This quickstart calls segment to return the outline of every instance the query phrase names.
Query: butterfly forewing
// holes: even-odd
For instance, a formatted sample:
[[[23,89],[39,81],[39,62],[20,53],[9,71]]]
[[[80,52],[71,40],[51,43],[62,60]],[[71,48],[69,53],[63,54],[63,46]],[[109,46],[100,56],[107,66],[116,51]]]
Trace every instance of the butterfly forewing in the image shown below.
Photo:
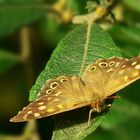
[[[107,96],[111,95],[116,92],[130,84],[140,78],[140,57],[135,57],[137,58],[128,59],[130,60],[125,59],[125,61],[121,63],[120,64],[115,71],[115,68],[114,71],[112,75],[112,76],[109,77],[108,80],[106,88],[106,94]]]
[[[57,78],[49,81],[49,82],[47,81],[46,85],[43,87],[36,101],[33,102],[26,107],[20,112],[19,111],[18,115],[11,119],[12,122],[16,122],[27,121],[32,119],[36,119],[45,117],[63,112],[77,108],[90,104],[90,102],[84,99],[84,92],[82,91],[83,87],[83,84],[78,77],[72,76],[74,77],[61,76]]]
[[[85,73],[83,75],[82,79],[86,84],[88,86],[94,88],[91,90],[96,91],[96,93],[102,98],[100,99],[104,99],[130,84],[136,80],[140,78],[140,57],[137,57],[129,60],[124,58],[114,58],[98,60],[93,64],[89,65],[86,69]]]

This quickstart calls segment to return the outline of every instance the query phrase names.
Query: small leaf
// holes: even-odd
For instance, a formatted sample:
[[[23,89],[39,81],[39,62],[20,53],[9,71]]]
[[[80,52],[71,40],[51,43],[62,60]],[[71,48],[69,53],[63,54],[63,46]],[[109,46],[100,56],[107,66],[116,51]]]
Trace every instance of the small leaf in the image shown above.
[[[14,54],[6,50],[0,49],[0,74],[1,74],[5,72],[11,68],[16,64],[20,61],[19,60],[17,56],[17,55]]]
[[[83,25],[81,26],[76,28],[71,32],[64,37],[59,43],[52,55],[44,70],[37,79],[36,83],[33,87],[30,92],[30,99],[31,101],[35,100],[37,95],[41,88],[44,84],[47,79],[54,78],[55,76],[64,75],[76,75],[78,76],[82,74],[86,66],[93,62],[97,59],[102,58],[108,58],[114,56],[120,56],[119,50],[115,45],[112,39],[108,33],[102,30],[99,26],[95,25],[92,25],[90,29],[88,25]],[[92,126],[87,128],[87,126],[88,112],[84,113],[80,112],[81,114],[82,115],[78,115],[71,121],[73,122],[69,122],[70,117],[72,118],[72,114],[70,115],[68,111],[67,113],[63,113],[68,115],[65,116],[67,117],[58,117],[62,119],[58,119],[57,124],[59,127],[53,134],[53,140],[59,140],[59,139],[63,140],[74,139],[79,140],[84,138],[89,134],[95,130],[104,118],[104,115],[95,117],[94,115],[94,120],[92,120],[93,125]],[[85,122],[81,121],[78,125],[76,120],[85,120]]]

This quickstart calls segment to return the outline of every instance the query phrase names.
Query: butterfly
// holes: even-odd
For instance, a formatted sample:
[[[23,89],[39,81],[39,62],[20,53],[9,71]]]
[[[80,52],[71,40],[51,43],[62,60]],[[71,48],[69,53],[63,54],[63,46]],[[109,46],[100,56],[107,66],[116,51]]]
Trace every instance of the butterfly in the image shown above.
[[[89,120],[92,112],[101,112],[105,109],[111,105],[105,105],[105,100],[110,98],[112,96],[118,91],[140,78],[140,57],[135,57],[131,59],[121,58],[114,57],[114,58],[96,60],[95,63],[88,65],[85,71],[81,77],[75,76],[59,76],[50,80],[47,80],[45,84],[41,89],[36,100],[32,102],[28,105],[14,117],[9,121],[14,122],[20,122],[27,121],[35,119],[37,119],[49,116],[68,111],[76,109],[82,107],[86,106],[90,106],[91,110],[89,114]]]

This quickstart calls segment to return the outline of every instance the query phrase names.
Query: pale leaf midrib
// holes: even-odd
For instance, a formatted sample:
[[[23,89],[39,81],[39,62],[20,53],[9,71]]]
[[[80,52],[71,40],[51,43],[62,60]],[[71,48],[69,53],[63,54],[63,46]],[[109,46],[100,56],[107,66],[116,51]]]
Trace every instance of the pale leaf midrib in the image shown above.
[[[86,62],[86,59],[89,47],[90,37],[91,30],[92,26],[92,22],[89,22],[87,26],[86,40],[84,49],[83,60],[81,66],[80,72],[79,76],[81,76],[84,71],[84,67]]]

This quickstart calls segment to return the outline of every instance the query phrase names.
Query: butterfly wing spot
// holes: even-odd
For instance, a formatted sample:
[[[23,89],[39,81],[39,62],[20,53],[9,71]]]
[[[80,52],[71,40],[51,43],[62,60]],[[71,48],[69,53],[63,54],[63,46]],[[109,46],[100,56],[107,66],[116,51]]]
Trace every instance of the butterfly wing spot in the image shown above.
[[[60,80],[62,82],[60,83],[65,83],[69,81],[69,79],[68,78],[65,78]]]
[[[43,102],[39,102],[38,105],[43,105],[45,103]]]
[[[46,94],[50,94],[54,91],[52,89],[48,89],[47,91],[46,89]]]
[[[131,64],[133,66],[137,64],[137,61],[136,61]]]
[[[122,68],[125,68],[126,66],[127,65],[122,65]]]
[[[131,74],[131,78],[135,77],[139,75],[139,71],[136,71]]]
[[[108,64],[105,62],[100,62],[99,65],[99,67],[108,67]]]
[[[48,111],[46,112],[50,112],[48,113],[53,112],[56,110],[54,108],[50,108],[46,110]]]
[[[27,108],[25,107],[22,109],[25,110]]]
[[[109,72],[113,72],[113,68],[111,68],[106,71],[108,73]]]
[[[116,67],[118,67],[120,63],[121,62],[116,62],[115,68]]]
[[[36,118],[40,117],[40,113],[34,113],[34,117]]]
[[[53,99],[54,102],[60,101],[60,99],[58,98]]]
[[[32,114],[33,112],[32,111],[28,111],[27,114]]]
[[[27,115],[26,113],[23,117],[23,120],[26,120],[27,119]]]
[[[140,69],[140,64],[139,64],[135,66],[135,69]]]
[[[46,106],[41,106],[37,109],[42,110],[46,109]]]
[[[115,61],[112,61],[109,63],[109,67],[111,67],[115,65]]]
[[[57,105],[58,108],[63,109],[63,105],[61,104]]]
[[[56,82],[52,82],[54,83],[51,83],[50,87],[51,89],[55,89],[59,84]]]
[[[120,75],[124,73],[125,69],[123,69],[118,72]]]
[[[89,71],[92,72],[96,70],[96,66],[93,66],[89,68]]]
[[[128,76],[124,76],[123,79],[125,81],[129,80],[128,79]]]
[[[59,93],[55,93],[54,96],[58,96],[62,94],[64,92],[57,92]]]

